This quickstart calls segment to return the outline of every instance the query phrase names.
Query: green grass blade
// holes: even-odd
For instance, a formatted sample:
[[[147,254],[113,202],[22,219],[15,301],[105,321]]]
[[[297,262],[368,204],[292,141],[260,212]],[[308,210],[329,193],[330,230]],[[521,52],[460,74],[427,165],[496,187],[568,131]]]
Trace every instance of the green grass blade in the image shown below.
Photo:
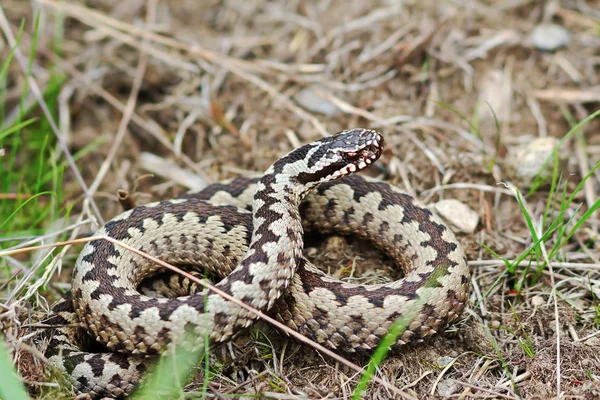
[[[362,398],[366,389],[374,375],[376,369],[386,357],[390,346],[394,344],[398,337],[403,334],[407,327],[417,315],[418,311],[427,302],[419,298],[410,311],[394,322],[387,334],[382,340],[376,349],[361,377],[356,387],[352,396],[352,400],[358,400]]]
[[[13,46],[10,51],[8,55],[2,64],[2,68],[0,70],[0,82],[6,83],[6,77],[8,73],[8,69],[11,63],[17,48],[18,43],[19,43],[23,33],[25,24],[25,20],[22,18],[21,22],[18,33],[17,32],[16,41],[17,45]],[[5,89],[3,86],[3,90]]]
[[[131,396],[132,399],[168,399],[183,398],[183,388],[187,383],[196,366],[201,360],[203,356],[208,359],[209,355],[202,349],[193,352],[184,349],[184,346],[178,346],[174,353],[160,357],[157,363],[151,370],[142,387]]]
[[[553,152],[554,156],[554,162],[552,176],[551,185],[542,218],[542,229],[543,231],[548,220],[553,213],[554,209],[552,206],[556,200],[556,195],[557,189],[560,183],[559,164],[559,157],[558,152],[555,148]]]
[[[19,378],[17,373],[14,369],[11,359],[6,349],[2,335],[0,335],[0,399],[13,400],[26,400],[30,398],[27,393],[23,384]]]
[[[585,125],[600,115],[600,110],[597,111],[588,116],[571,128],[571,129],[567,134],[562,137],[555,147],[555,151],[560,148],[577,132]],[[545,171],[548,164],[554,157],[548,157],[543,164],[540,169],[540,171],[534,180],[529,190],[528,195],[534,194],[544,182],[547,179],[543,177],[543,171]]]
[[[500,260],[504,263],[507,270],[507,271],[511,273],[511,274],[515,272],[515,266],[511,264],[509,260],[504,257],[503,257],[498,254],[492,249],[484,243],[481,243],[481,246],[489,252],[494,257],[499,260]]]
[[[538,235],[533,223],[533,220],[527,209],[519,191],[515,186],[514,190],[516,199],[520,209],[524,217],[529,230],[531,235],[534,242],[539,243]],[[538,245],[534,248],[536,256],[538,262],[541,258],[541,250]]]
[[[575,234],[582,225],[584,223],[588,220],[594,212],[600,208],[600,200],[597,200],[583,215],[577,222],[574,226],[572,230],[567,234],[564,240],[566,242]]]
[[[37,118],[31,118],[27,120],[13,126],[1,132],[0,133],[0,141],[7,137],[11,134],[21,130],[21,129],[30,125],[34,122],[37,121]]]
[[[413,305],[407,309],[405,313],[393,323],[388,332],[383,338],[375,350],[354,391],[352,396],[352,400],[358,400],[362,397],[371,380],[374,375],[375,371],[388,354],[390,348],[396,341],[398,337],[402,335],[411,322],[417,317],[419,312],[425,304],[429,301],[430,297],[426,291],[424,294],[420,294]],[[435,271],[427,280],[423,286],[423,289],[437,287],[438,283],[438,278],[447,271],[440,269]]]
[[[574,201],[577,194],[582,190],[584,186],[586,181],[593,175],[598,168],[600,168],[600,162],[597,162],[591,169],[579,183],[573,192],[569,197],[569,198],[566,203],[565,209]]]
[[[85,156],[90,153],[94,150],[100,145],[105,142],[105,139],[100,137],[95,139],[90,143],[86,145],[74,154],[72,155],[74,162],[78,161]],[[54,177],[55,171],[51,170],[46,172],[41,178],[41,182],[45,183],[49,181]],[[63,160],[60,164],[56,165],[56,168],[63,170],[69,167],[68,160]]]
[[[32,196],[19,205],[0,226],[0,232],[3,232],[2,231],[5,227],[19,211],[29,203],[31,202],[40,196],[45,195],[51,195],[54,193],[50,191],[45,191],[36,194]]]

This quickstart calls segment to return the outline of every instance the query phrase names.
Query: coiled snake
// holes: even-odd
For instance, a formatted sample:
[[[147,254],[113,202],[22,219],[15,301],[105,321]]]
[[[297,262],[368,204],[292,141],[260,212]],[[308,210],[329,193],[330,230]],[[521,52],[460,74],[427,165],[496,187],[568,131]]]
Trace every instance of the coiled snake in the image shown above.
[[[411,311],[415,316],[393,347],[422,340],[454,321],[463,309],[468,295],[469,273],[463,250],[451,231],[428,210],[392,185],[350,174],[371,165],[382,153],[383,138],[377,131],[353,128],[296,149],[274,163],[259,180],[239,178],[227,184],[213,184],[201,192],[135,208],[114,218],[97,232],[96,236],[107,235],[173,264],[205,268],[222,279],[216,286],[259,310],[265,310],[289,326],[334,350],[348,352],[368,352],[376,346],[394,321]],[[202,346],[207,335],[213,343],[224,342],[254,321],[255,315],[213,293],[200,291],[176,298],[150,297],[139,292],[138,287],[145,278],[162,272],[158,266],[105,240],[87,243],[76,262],[71,291],[53,307],[53,314],[46,322],[54,327],[46,353],[50,363],[63,371],[83,398],[122,397],[131,392],[141,379],[151,357],[182,342],[186,333],[193,332],[192,346]],[[371,241],[403,269],[405,276],[395,282],[378,285],[358,285],[341,282],[326,276],[302,257],[304,229],[326,233],[351,234]],[[87,353],[84,343],[90,335],[110,353]]]

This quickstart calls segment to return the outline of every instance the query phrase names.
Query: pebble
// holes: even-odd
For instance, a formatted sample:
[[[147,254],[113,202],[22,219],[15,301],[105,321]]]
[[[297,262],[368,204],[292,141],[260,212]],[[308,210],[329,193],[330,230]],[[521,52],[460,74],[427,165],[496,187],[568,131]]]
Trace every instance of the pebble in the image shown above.
[[[552,176],[554,165],[553,158],[548,162],[543,170],[541,170],[548,157],[553,157],[554,148],[558,145],[559,140],[553,137],[545,137],[534,139],[519,145],[510,150],[504,164],[506,171],[508,177],[516,183],[528,187],[534,182],[536,176],[541,172],[541,177],[545,179]],[[559,173],[563,170],[563,177],[568,163],[568,150],[564,147],[558,150]]]
[[[547,303],[543,297],[539,295],[536,295],[532,297],[531,302],[534,307],[540,307]]]
[[[452,379],[442,379],[437,386],[437,390],[439,395],[443,398],[448,398],[458,393],[461,387],[456,380]]]
[[[531,39],[534,45],[538,50],[551,52],[567,45],[570,40],[570,33],[560,25],[548,23],[544,23],[535,27],[531,33]]]
[[[479,220],[479,215],[469,207],[456,199],[445,199],[447,200],[442,200],[436,203],[431,204],[431,208],[450,225],[453,230],[468,233],[473,233],[477,227]]]
[[[498,329],[502,326],[502,322],[498,320],[491,320],[489,324],[489,327],[492,329]]]
[[[314,112],[322,114],[328,116],[332,116],[336,114],[340,111],[337,106],[328,100],[320,96],[311,88],[307,87],[299,91],[294,97],[294,98],[299,105],[308,110]]]

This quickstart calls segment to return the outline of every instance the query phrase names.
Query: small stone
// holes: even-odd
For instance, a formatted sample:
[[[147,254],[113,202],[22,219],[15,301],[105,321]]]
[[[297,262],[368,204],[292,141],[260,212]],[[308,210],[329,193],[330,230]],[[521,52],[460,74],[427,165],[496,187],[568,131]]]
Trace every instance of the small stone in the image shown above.
[[[570,40],[570,33],[563,27],[557,24],[545,23],[546,24],[541,24],[534,28],[531,34],[531,39],[534,45],[538,50],[551,52],[567,45]]]
[[[448,398],[458,393],[461,387],[456,380],[452,379],[442,379],[437,386],[437,390],[439,395],[443,398]]]
[[[299,105],[308,110],[314,112],[322,114],[328,116],[332,116],[340,112],[339,111],[338,107],[333,103],[317,94],[313,89],[309,88],[305,88],[296,93],[294,98]]]
[[[542,179],[546,179],[552,175],[554,166],[553,153],[554,149],[558,146],[559,140],[553,137],[543,137],[534,139],[526,143],[517,146],[510,150],[504,164],[508,177],[517,183],[526,186],[530,186],[534,181],[537,175],[540,174]],[[559,173],[567,169],[568,153],[564,148],[558,148]],[[544,165],[548,158],[551,158],[545,166]]]
[[[532,297],[531,302],[534,307],[539,307],[543,306],[546,302],[543,297],[539,295],[534,295],[536,296]]]
[[[452,229],[458,231],[466,233],[473,233],[475,230],[479,222],[479,215],[469,207],[455,199],[445,199],[431,205],[431,208],[450,225]]]

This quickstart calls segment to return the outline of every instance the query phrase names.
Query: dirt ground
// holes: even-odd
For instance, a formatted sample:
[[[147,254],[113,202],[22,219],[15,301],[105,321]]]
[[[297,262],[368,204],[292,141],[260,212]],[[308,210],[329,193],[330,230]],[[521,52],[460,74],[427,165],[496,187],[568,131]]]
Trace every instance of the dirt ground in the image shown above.
[[[128,190],[137,204],[167,198],[226,178],[260,174],[276,159],[298,145],[352,126],[380,129],[386,137],[386,152],[369,174],[395,184],[427,204],[454,198],[470,208],[478,222],[475,228],[457,234],[467,253],[472,273],[472,293],[462,320],[431,340],[385,359],[376,375],[413,398],[600,399],[600,266],[599,217],[596,211],[563,244],[556,229],[537,244],[512,188],[520,190],[534,226],[545,231],[544,216],[552,190],[572,194],[588,173],[592,173],[558,219],[570,231],[600,197],[600,121],[593,120],[561,144],[561,178],[557,189],[546,183],[529,194],[528,180],[515,172],[536,149],[524,148],[537,138],[564,138],[572,126],[600,108],[600,3],[593,1],[474,0],[470,1],[272,1],[252,0],[196,1],[112,0],[66,3],[56,0],[33,2],[6,0],[1,3],[15,35],[23,17],[26,21],[20,49],[28,55],[32,39],[33,11],[41,11],[40,32],[32,74],[43,89],[55,72],[65,76],[54,114],[71,154],[81,154],[75,162],[105,222],[122,210],[116,191]],[[214,398],[251,396],[278,399],[350,399],[360,374],[261,323],[229,345],[215,349],[216,371],[207,391]],[[66,287],[79,245],[65,252],[54,251],[63,272],[51,272],[52,284],[6,300],[18,281],[39,282],[42,274],[25,277],[6,266],[0,291],[5,339],[15,351],[16,362],[33,395],[39,398],[42,378],[18,336],[29,310],[41,311],[58,298]],[[307,244],[306,256],[332,274],[348,279],[350,264],[365,283],[390,279],[386,257],[352,240],[335,237]],[[65,205],[73,206],[69,221],[98,219],[71,169],[64,170]],[[539,24],[553,22],[570,33],[569,44],[555,51],[540,51],[532,45],[531,33]],[[8,93],[20,93],[24,84],[23,72],[13,62],[8,71]],[[387,399],[395,396],[387,387],[372,381],[365,399]],[[512,270],[493,255],[514,261],[534,244],[539,245]],[[93,226],[89,222],[67,232],[74,237],[88,235]],[[187,387],[191,392],[201,386],[202,373]],[[59,56],[53,50],[61,28],[63,37]],[[20,260],[29,267],[36,268],[35,255]],[[363,366],[369,360],[355,357],[349,360]],[[546,156],[534,156],[539,170]],[[4,41],[0,53],[5,57],[10,49]],[[47,230],[55,229],[54,221],[47,221]]]

